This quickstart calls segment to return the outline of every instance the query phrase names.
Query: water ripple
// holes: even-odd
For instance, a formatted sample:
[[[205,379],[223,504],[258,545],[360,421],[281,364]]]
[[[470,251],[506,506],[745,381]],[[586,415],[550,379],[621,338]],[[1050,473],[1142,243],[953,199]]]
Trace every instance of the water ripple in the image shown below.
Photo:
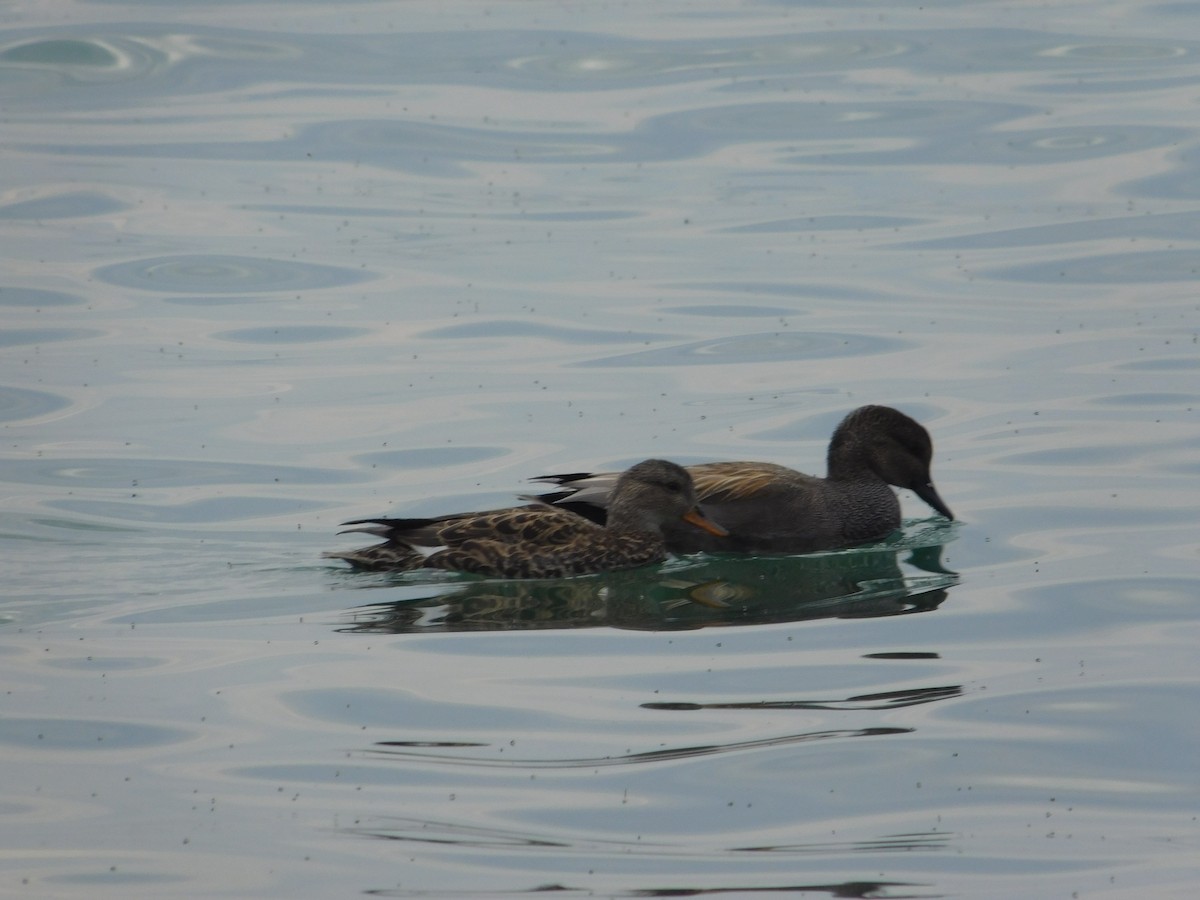
[[[101,104],[127,106],[133,95],[177,95],[182,92],[229,89],[260,79],[263,61],[282,66],[295,62],[294,77],[300,80],[305,55],[297,46],[281,42],[274,33],[219,29],[197,29],[185,34],[176,23],[164,26],[152,22],[141,25],[142,35],[101,33],[81,37],[73,27],[68,37],[41,36],[12,43],[0,51],[0,69],[5,72],[4,83],[22,86],[18,99],[31,95],[29,83],[36,83],[41,90],[37,96],[45,103],[47,90],[60,89],[52,101],[66,107]],[[80,85],[87,88],[86,96],[77,92]],[[113,86],[113,92],[103,93],[102,88]]]
[[[1157,41],[1133,41],[1116,39],[1102,42],[1090,41],[1056,45],[1041,51],[1039,55],[1057,60],[1064,59],[1075,61],[1083,60],[1101,63],[1106,68],[1115,62],[1155,62],[1175,60],[1194,54],[1194,49],[1183,45]]]
[[[221,294],[315,289],[344,286],[372,278],[371,274],[347,268],[313,263],[244,256],[196,254],[158,257],[109,265],[95,270],[95,277],[106,283],[143,290],[182,293],[204,292]]]
[[[77,296],[57,291],[7,286],[0,286],[0,306],[39,308],[65,306],[82,304],[83,300]]]
[[[855,231],[878,229],[896,229],[920,223],[920,219],[897,217],[862,215],[826,215],[774,220],[720,229],[725,233],[791,233],[800,232]]]
[[[479,847],[520,848],[524,847],[569,849],[578,852],[632,854],[663,854],[711,857],[715,855],[769,852],[775,853],[820,854],[851,852],[905,851],[944,848],[954,834],[937,830],[916,834],[892,834],[859,841],[825,841],[806,843],[734,846],[721,848],[693,844],[672,844],[651,840],[590,839],[560,834],[553,836],[509,829],[410,817],[386,816],[345,829],[346,833],[403,841],[428,842],[444,845]],[[663,892],[660,896],[692,896],[691,892]],[[858,893],[837,893],[837,897],[856,897]],[[656,896],[656,893],[639,893],[635,896]],[[772,890],[759,887],[755,891]]]
[[[1193,249],[1177,249],[1103,254],[1095,256],[1078,257],[987,269],[980,273],[987,277],[1018,282],[1084,284],[1130,284],[1180,282],[1195,282],[1200,275],[1200,260]]]
[[[287,344],[345,340],[369,334],[371,329],[345,326],[323,325],[319,326],[274,326],[237,329],[213,333],[213,338],[240,343],[271,344]]]
[[[106,83],[141,84],[170,66],[171,55],[150,41],[129,36],[96,36],[87,37],[42,37],[10,44],[0,51],[0,69],[18,73],[41,82],[42,87],[76,88],[82,85],[93,86]],[[71,96],[64,90],[64,96]]]
[[[0,348],[27,345],[37,345],[51,342],[79,340],[102,336],[104,332],[92,329],[74,328],[47,328],[13,329],[0,329]]]
[[[58,669],[97,672],[127,672],[145,669],[159,669],[169,662],[162,658],[145,656],[137,657],[115,657],[109,656],[99,657],[89,656],[84,658],[49,660],[44,661],[43,665]]]
[[[199,485],[254,484],[324,485],[360,481],[363,476],[340,470],[264,464],[204,461],[187,459],[127,458],[43,458],[0,460],[0,479],[17,483],[51,485],[64,487],[123,488],[134,486],[145,488]]]
[[[316,122],[289,139],[192,143],[71,144],[69,148],[48,144],[21,145],[24,151],[114,157],[277,161],[306,155],[449,177],[471,177],[475,163],[620,163],[683,160],[713,154],[735,143],[801,141],[801,151],[782,161],[793,164],[909,165],[1054,163],[1085,160],[1176,145],[1190,136],[1184,128],[1104,125],[1017,130],[998,126],[1033,115],[1035,108],[1003,103],[908,102],[891,100],[874,103],[765,102],[710,106],[661,114],[638,124],[631,131],[539,131],[493,126],[469,127],[424,121],[348,120]],[[880,141],[901,142],[899,147],[879,148]],[[838,142],[844,149],[830,150],[830,142]]]
[[[141,523],[178,524],[229,523],[240,520],[296,515],[322,508],[323,504],[314,501],[264,497],[226,496],[175,504],[140,503],[94,500],[68,500],[51,502],[47,505],[64,511],[102,518]]]
[[[355,456],[354,460],[365,465],[394,469],[435,468],[440,469],[444,467],[466,465],[502,457],[508,452],[505,448],[493,447],[439,446],[440,447],[412,448],[368,453]]]
[[[946,685],[933,687],[905,689],[852,696],[842,700],[788,700],[721,702],[700,703],[696,702],[649,702],[641,704],[642,708],[659,710],[686,711],[709,709],[772,710],[818,709],[825,710],[884,710],[929,703],[961,696],[963,688],[959,685]]]
[[[697,745],[607,756],[566,759],[515,759],[471,758],[424,752],[416,749],[409,749],[406,742],[380,741],[374,746],[388,749],[371,749],[360,751],[363,755],[396,759],[415,759],[443,764],[490,768],[551,769],[591,769],[616,766],[637,765],[748,751],[764,748],[848,738],[888,736],[911,733],[916,729],[901,727],[871,727],[859,729],[842,729],[819,731],[734,742]]]
[[[21,219],[38,220],[85,217],[103,215],[129,209],[130,205],[98,191],[77,191],[60,193],[12,203],[0,206],[0,219]]]
[[[914,142],[902,148],[882,150],[854,150],[835,154],[823,149],[792,157],[794,163],[807,163],[818,157],[822,163],[865,165],[1020,165],[1077,162],[1174,146],[1190,137],[1184,129],[1162,126],[1114,125],[1107,124],[1019,130],[1010,129],[998,130],[989,129],[969,130],[954,128],[952,133],[937,132],[927,135],[912,134]],[[873,131],[865,136],[873,139],[890,134],[894,129]],[[939,111],[944,104],[933,104]]]
[[[1137,179],[1125,185],[1125,189],[1135,196],[1167,199],[1173,202],[1186,200],[1195,201],[1200,198],[1200,155],[1190,149],[1177,154],[1175,158],[1175,168],[1164,173]]]
[[[584,82],[589,90],[648,84],[709,79],[717,69],[727,77],[761,75],[784,68],[790,71],[839,70],[885,61],[890,64],[913,51],[917,45],[895,33],[824,32],[819,38],[800,36],[744,38],[730,41],[609,40],[599,44],[594,37],[580,34],[562,35],[555,52],[522,55],[507,62],[508,69],[535,78],[542,86],[557,89],[576,89]]]
[[[1151,372],[1189,372],[1200,368],[1200,359],[1193,357],[1166,357],[1157,359],[1129,361],[1113,366],[1114,369],[1126,371]]]
[[[800,141],[814,148],[784,161],[808,163],[813,157],[824,163],[898,162],[909,160],[937,164],[959,153],[969,162],[980,162],[972,141],[1000,124],[1032,114],[1033,110],[1016,104],[898,101],[813,103],[797,102],[763,102],[713,106],[667,113],[646,121],[629,140],[636,159],[662,155],[662,148],[692,147],[697,153],[715,152],[728,144],[735,135],[739,141]],[[893,150],[868,151],[850,142],[844,151],[831,152],[829,142],[873,141],[902,138],[907,146]],[[972,139],[958,149],[953,142],[966,132]]]
[[[46,392],[4,385],[0,385],[0,422],[6,422],[34,418],[63,409],[71,405],[71,399],[62,396]]]
[[[693,366],[699,365],[756,364],[836,357],[880,354],[898,351],[912,346],[910,342],[864,334],[808,332],[776,332],[740,335],[734,337],[701,341],[589,360],[573,364],[582,367]]]
[[[106,720],[96,720],[11,717],[0,719],[0,743],[20,747],[59,751],[85,750],[90,753],[98,749],[111,750],[154,747],[183,742],[193,737],[192,733],[179,728]]]
[[[682,315],[709,317],[776,317],[780,318],[796,315],[797,311],[789,308],[748,305],[718,304],[699,304],[685,306],[667,307],[662,311]]]
[[[1067,221],[1053,224],[975,233],[890,245],[899,249],[998,249],[1022,247],[1043,247],[1055,244],[1097,241],[1116,238],[1150,238],[1166,240],[1190,240],[1200,233],[1200,212],[1184,212],[1147,215],[1140,214],[1091,220]]]
[[[629,343],[659,341],[673,337],[667,334],[651,332],[636,332],[632,330],[606,330],[591,328],[574,328],[547,323],[519,320],[490,320],[442,327],[422,332],[419,336],[426,338],[489,338],[530,337],[586,345],[601,343]]]

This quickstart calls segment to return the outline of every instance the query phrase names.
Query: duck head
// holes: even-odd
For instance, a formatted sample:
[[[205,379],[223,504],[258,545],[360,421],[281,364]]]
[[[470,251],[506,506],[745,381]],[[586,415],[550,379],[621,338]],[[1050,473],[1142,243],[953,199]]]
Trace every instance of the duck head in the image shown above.
[[[683,520],[716,536],[726,536],[728,532],[705,515],[698,505],[691,476],[682,466],[664,460],[648,459],[633,466],[620,475],[613,490],[607,516],[608,526],[614,530],[647,532],[661,535],[666,523]]]
[[[953,513],[940,497],[933,483],[931,472],[933,449],[931,437],[926,429],[912,418],[891,407],[872,405],[855,409],[839,424],[831,440],[828,459],[830,479],[851,478],[866,469],[892,485],[911,490],[937,512],[949,519],[954,519]]]

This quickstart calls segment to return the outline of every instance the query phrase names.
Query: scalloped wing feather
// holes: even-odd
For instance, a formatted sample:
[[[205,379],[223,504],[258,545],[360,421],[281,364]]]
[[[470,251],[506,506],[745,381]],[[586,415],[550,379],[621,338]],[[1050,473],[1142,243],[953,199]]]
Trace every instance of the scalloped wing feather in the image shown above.
[[[434,554],[423,562],[428,566],[497,577],[518,578],[556,578],[636,567],[663,560],[667,554],[662,542],[643,535],[613,536],[596,527],[592,532],[577,532],[575,540],[554,546],[515,544],[497,540],[473,539]]]
[[[430,529],[437,543],[451,547],[475,540],[507,544],[526,543],[541,545],[561,545],[582,537],[590,537],[601,530],[599,526],[566,510],[544,505],[518,507],[453,519],[438,523]],[[411,536],[403,535],[401,539],[408,541]]]

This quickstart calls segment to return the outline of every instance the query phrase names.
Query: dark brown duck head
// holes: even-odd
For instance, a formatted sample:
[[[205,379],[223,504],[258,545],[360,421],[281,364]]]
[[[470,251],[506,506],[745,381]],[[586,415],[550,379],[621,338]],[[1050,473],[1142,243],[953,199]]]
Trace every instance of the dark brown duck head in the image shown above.
[[[854,410],[844,418],[833,434],[828,451],[828,478],[832,480],[853,481],[864,477],[878,477],[892,485],[911,490],[937,512],[949,519],[955,517],[940,497],[933,483],[930,469],[933,451],[931,436],[924,427],[908,416],[890,407],[869,404]]]
[[[680,520],[685,521],[714,535],[724,537],[727,533],[724,528],[707,517],[699,509],[691,476],[682,466],[664,460],[648,459],[631,467],[621,474],[614,487],[607,517],[607,528],[620,532],[641,532],[661,535],[666,524]]]

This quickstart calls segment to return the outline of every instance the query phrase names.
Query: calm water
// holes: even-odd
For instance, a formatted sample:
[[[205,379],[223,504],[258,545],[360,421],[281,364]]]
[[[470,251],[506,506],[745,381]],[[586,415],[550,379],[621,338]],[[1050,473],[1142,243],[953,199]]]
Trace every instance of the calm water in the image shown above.
[[[690,3],[686,4],[54,2],[0,10],[0,424],[2,428],[0,896],[149,897],[1192,897],[1200,881],[1200,664],[1200,454],[1200,11],[1191,3]],[[320,560],[342,519],[506,504],[537,473],[619,466],[652,454],[683,461],[762,458],[820,472],[829,432],[846,411],[867,401],[898,405],[932,429],[938,488],[962,521],[950,526],[906,494],[904,531],[879,546],[804,558],[690,558],[619,576],[524,584],[352,573]]]

